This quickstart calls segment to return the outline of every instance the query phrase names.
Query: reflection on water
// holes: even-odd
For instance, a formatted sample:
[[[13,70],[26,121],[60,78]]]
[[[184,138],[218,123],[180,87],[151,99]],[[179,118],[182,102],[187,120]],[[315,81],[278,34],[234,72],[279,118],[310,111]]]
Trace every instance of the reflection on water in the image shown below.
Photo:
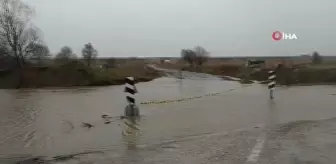
[[[127,150],[128,149],[132,150],[137,148],[138,141],[140,136],[140,129],[139,125],[140,119],[138,118],[130,117],[132,118],[127,118],[123,119],[123,127],[122,134],[124,142],[127,146]]]
[[[267,125],[271,128],[275,127],[278,123],[279,122],[277,118],[277,114],[276,101],[273,99],[268,101],[269,107],[269,117],[268,115],[269,121],[269,125]]]
[[[54,89],[50,91],[52,92],[56,92],[71,93],[76,94],[76,93],[80,94],[81,93],[85,93],[92,92],[99,89],[99,87],[84,87],[82,88],[76,87],[74,88],[68,89],[64,88],[66,89]]]

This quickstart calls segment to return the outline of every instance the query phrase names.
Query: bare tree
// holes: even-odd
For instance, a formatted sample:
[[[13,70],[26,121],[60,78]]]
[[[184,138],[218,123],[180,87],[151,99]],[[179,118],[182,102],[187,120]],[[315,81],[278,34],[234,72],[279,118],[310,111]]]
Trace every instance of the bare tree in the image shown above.
[[[73,52],[71,48],[67,46],[63,46],[65,47],[62,47],[60,51],[55,57],[55,59],[59,62],[63,62],[61,63],[67,62],[71,60],[76,58],[76,56]]]
[[[181,56],[182,60],[186,61],[190,66],[194,66],[194,62],[195,62],[196,55],[194,51],[189,49],[182,49],[181,52]]]
[[[56,56],[56,58],[64,58],[71,59],[76,58],[76,57],[72,50],[69,46],[65,46],[63,47],[62,47],[60,51]]]
[[[38,33],[38,28],[34,27],[31,21],[31,18],[33,14],[33,10],[30,7],[19,0],[1,0],[0,5],[0,38],[1,44],[4,46],[9,48],[8,55],[14,57],[19,67],[21,67],[25,64],[25,60],[27,56],[30,52],[34,51],[31,45],[41,43]]]
[[[322,58],[319,53],[315,51],[314,53],[313,51],[312,58],[312,63],[314,64],[318,64],[322,62]]]
[[[194,49],[195,55],[195,62],[198,66],[202,66],[208,59],[209,52],[207,52],[204,48],[200,46],[196,46]]]
[[[98,54],[98,51],[95,49],[93,47],[91,43],[87,43],[89,44],[85,44],[83,49],[82,50],[82,55],[88,66],[90,67],[92,63],[96,58]]]
[[[30,44],[31,48],[30,46],[31,51],[27,54],[28,58],[33,61],[36,61],[39,66],[41,66],[46,59],[50,58],[50,52],[48,46],[41,44]]]

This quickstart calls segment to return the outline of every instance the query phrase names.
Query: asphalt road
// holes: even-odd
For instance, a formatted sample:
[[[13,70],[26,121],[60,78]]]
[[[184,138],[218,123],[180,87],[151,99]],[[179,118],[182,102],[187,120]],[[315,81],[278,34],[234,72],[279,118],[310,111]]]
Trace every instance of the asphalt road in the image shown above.
[[[139,125],[140,131],[135,131],[134,135],[122,136],[123,122],[118,118],[122,113],[126,103],[122,86],[90,88],[35,90],[0,90],[0,98],[0,157],[0,163],[29,163],[110,164],[133,163],[142,164],[156,163],[211,164],[228,163],[232,164],[253,163],[269,164],[316,163],[335,163],[336,145],[336,94],[336,89],[332,86],[277,87],[275,91],[275,100],[269,100],[267,86],[258,84],[248,85],[242,85],[232,81],[223,81],[215,77],[202,74],[184,73],[186,79],[165,78],[157,79],[151,82],[138,84],[137,103],[141,102],[169,100],[182,100],[156,104],[139,104],[142,116]],[[101,114],[107,114],[112,117],[110,124],[104,124]],[[89,129],[82,126],[83,121],[95,126]],[[210,93],[218,93],[208,96],[204,96]],[[187,99],[191,97],[199,98]]]

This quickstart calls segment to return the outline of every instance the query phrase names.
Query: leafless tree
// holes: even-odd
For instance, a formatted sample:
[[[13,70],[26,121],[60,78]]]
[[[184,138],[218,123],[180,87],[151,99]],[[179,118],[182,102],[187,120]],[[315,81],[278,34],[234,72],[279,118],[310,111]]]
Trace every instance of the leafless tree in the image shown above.
[[[204,48],[200,46],[196,46],[193,50],[189,49],[183,49],[181,52],[181,56],[182,60],[183,60],[190,64],[190,66],[196,66],[194,65],[201,66],[207,61],[209,56],[209,52],[207,52]]]
[[[30,48],[31,50],[27,55],[30,60],[36,61],[39,66],[41,66],[46,59],[50,58],[50,52],[48,46],[41,44],[30,44],[31,48]]]
[[[85,44],[83,49],[82,50],[82,55],[88,66],[90,67],[92,63],[96,58],[98,55],[98,51],[95,49],[94,48],[91,43],[87,43],[89,44]]]
[[[312,58],[312,63],[315,64],[320,64],[322,62],[322,58],[320,54],[319,53],[315,51],[314,53],[313,51]]]
[[[7,55],[12,56],[16,61],[19,67],[21,67],[25,64],[25,60],[28,54],[35,50],[33,44],[41,44],[41,40],[39,38],[38,32],[39,30],[32,24],[31,19],[33,15],[33,11],[30,7],[19,0],[0,0],[0,39],[2,46],[7,47],[8,49]]]
[[[200,46],[196,46],[194,49],[195,54],[196,58],[195,56],[195,62],[198,66],[202,66],[208,59],[209,52],[207,52],[204,48]]]
[[[194,66],[194,62],[195,62],[196,55],[194,51],[189,49],[185,49],[181,50],[181,56],[182,60],[186,61],[189,65],[190,64],[191,67]]]
[[[65,64],[63,63],[68,62],[76,58],[76,56],[73,52],[71,48],[67,46],[63,46],[65,47],[62,47],[60,51],[55,57],[56,61],[60,63],[61,64]]]

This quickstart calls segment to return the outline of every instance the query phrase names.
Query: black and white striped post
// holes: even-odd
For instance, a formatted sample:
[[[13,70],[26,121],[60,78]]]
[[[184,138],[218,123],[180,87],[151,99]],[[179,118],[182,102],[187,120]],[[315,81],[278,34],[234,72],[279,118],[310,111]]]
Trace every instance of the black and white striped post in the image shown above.
[[[125,90],[126,94],[127,92],[126,99],[128,103],[128,104],[125,109],[125,116],[129,117],[134,116],[139,116],[139,109],[135,104],[135,94],[138,92],[135,86],[135,82],[133,77],[127,77],[126,79]]]
[[[274,89],[276,82],[276,78],[275,71],[269,71],[269,75],[268,80],[269,80],[268,87],[270,91],[270,99],[273,99],[274,97]]]

